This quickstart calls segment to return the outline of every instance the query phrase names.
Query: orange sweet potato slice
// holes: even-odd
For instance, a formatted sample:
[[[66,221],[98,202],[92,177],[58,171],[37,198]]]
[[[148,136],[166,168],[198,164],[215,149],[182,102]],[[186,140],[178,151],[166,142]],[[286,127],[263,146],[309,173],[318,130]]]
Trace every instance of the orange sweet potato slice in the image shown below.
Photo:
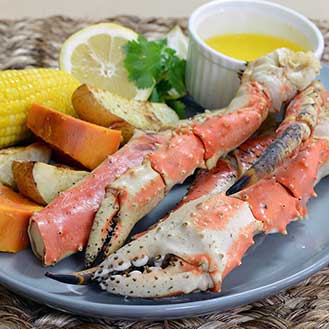
[[[29,111],[27,121],[27,126],[31,129],[33,133],[41,138],[53,147],[91,170],[97,167],[107,156],[116,152],[119,147],[121,139],[121,135],[120,131],[106,128],[89,123],[39,105],[33,104]]]
[[[29,223],[29,219],[34,212],[42,209],[43,208],[30,201],[25,198],[4,185],[0,185],[0,251],[5,252],[17,252],[28,247],[29,241],[27,231]]]

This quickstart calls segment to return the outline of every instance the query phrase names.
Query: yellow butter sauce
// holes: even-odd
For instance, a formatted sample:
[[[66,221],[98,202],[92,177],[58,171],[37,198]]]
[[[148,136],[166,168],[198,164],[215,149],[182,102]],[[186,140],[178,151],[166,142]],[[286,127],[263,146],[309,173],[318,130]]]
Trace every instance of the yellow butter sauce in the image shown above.
[[[254,34],[249,34],[230,34],[216,35],[204,41],[215,50],[233,58],[246,61],[254,60],[271,52],[278,48],[288,48],[294,51],[305,51],[306,49],[295,43],[283,38],[275,37],[270,35]]]

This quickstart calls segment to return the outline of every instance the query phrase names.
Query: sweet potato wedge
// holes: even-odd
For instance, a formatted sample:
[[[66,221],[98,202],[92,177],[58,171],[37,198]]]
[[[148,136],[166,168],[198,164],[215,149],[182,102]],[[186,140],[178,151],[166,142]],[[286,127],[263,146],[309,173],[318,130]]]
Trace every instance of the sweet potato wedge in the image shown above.
[[[86,168],[93,169],[99,165],[107,156],[116,152],[119,147],[121,139],[121,135],[120,131],[106,128],[89,123],[61,113],[39,105],[34,104],[29,110],[27,120],[27,126],[31,129],[33,133],[41,138],[52,146],[78,162]]]
[[[26,199],[22,196],[4,185],[0,185],[0,251],[5,252],[17,252],[28,247],[29,241],[27,232],[29,221],[29,219],[34,212],[42,209],[43,208]]]
[[[72,94],[72,102],[75,109],[81,119],[103,126],[121,130],[126,141],[130,138],[135,128],[143,130],[152,130],[157,131],[174,126],[179,119],[176,113],[169,107],[165,104],[161,103],[153,103],[146,101],[129,100],[105,90],[94,88],[86,85],[82,85]]]
[[[0,150],[0,183],[11,187],[16,188],[15,182],[13,177],[12,168],[12,162],[16,160],[27,160],[44,162],[48,163],[50,159],[51,155],[51,149],[46,145],[42,143],[35,143],[25,147],[12,147]]]
[[[39,204],[46,205],[58,196],[60,192],[64,191],[71,187],[88,175],[88,172],[75,170],[65,167],[60,167],[47,164],[41,162],[27,161],[14,161],[12,167],[15,182],[20,193]]]

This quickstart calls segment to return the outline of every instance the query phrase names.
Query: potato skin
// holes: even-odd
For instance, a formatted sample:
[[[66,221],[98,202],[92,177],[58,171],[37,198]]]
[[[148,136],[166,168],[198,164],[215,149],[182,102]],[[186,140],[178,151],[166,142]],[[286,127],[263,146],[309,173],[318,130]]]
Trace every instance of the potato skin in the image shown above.
[[[104,127],[110,127],[112,124],[125,121],[123,119],[113,114],[104,107],[96,98],[89,87],[85,83],[75,90],[72,96],[72,102],[73,106],[81,119]]]
[[[81,85],[73,94],[72,99],[72,103],[76,111],[80,118],[89,122],[121,131],[125,142],[131,138],[135,129],[158,131],[175,127],[179,120],[177,114],[169,107],[163,103],[153,103],[149,101],[145,101],[129,100],[105,90],[84,85]]]
[[[36,183],[34,179],[33,170],[34,166],[36,162],[34,161],[14,161],[12,165],[12,169],[15,182],[20,193],[32,200],[41,205],[45,205],[47,204],[39,192]]]
[[[85,171],[74,170],[69,167],[61,165],[51,165],[38,162],[28,161],[15,161],[12,166],[15,180],[19,191],[25,196],[41,205],[47,205],[62,192],[68,189],[88,175],[89,173]]]
[[[27,146],[21,147],[12,147],[0,150],[0,183],[10,187],[16,189],[16,185],[13,177],[12,168],[12,162],[18,160],[39,161],[48,163],[50,159],[52,152],[50,148],[46,144],[38,142]]]
[[[72,96],[72,104],[80,119],[105,127],[121,131],[123,138],[123,144],[129,141],[132,136],[134,132],[135,127],[130,124],[122,118],[113,114],[109,110],[105,108],[102,104],[95,96],[90,88],[85,84],[78,87]]]

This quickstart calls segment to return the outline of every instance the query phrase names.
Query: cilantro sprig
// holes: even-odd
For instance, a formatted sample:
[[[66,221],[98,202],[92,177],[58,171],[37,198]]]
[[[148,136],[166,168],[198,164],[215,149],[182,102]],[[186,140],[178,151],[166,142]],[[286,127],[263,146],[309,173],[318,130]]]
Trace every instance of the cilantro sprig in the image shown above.
[[[174,49],[167,47],[167,40],[163,39],[154,41],[149,41],[144,37],[140,35],[136,40],[129,41],[123,48],[126,56],[124,61],[124,65],[128,72],[129,80],[134,81],[137,87],[141,89],[149,88],[153,88],[152,93],[149,99],[153,102],[165,102],[174,109],[181,118],[185,117],[184,104],[178,99],[186,95],[185,78],[185,69],[186,61],[178,57]]]

